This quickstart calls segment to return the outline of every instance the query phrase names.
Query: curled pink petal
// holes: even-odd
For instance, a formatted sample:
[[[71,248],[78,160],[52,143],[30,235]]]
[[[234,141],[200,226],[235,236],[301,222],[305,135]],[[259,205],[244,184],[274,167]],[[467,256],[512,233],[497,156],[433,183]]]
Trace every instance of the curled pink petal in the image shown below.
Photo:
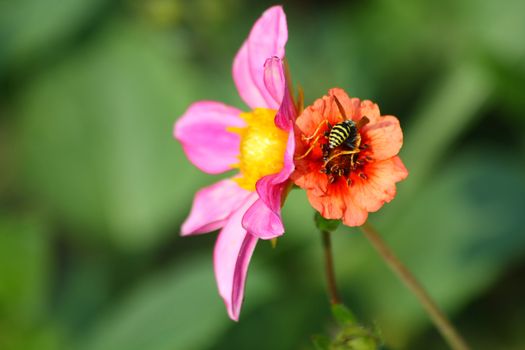
[[[214,251],[214,266],[219,292],[225,303],[230,318],[236,321],[238,320],[243,299],[245,282],[249,263],[257,242],[257,238],[246,231],[241,225],[241,221],[246,211],[257,199],[257,194],[252,194],[239,209],[236,210],[229,219],[219,234]]]
[[[237,134],[227,131],[227,127],[242,127],[245,125],[243,120],[238,115],[242,112],[237,109],[218,102],[208,101],[201,101],[193,104],[189,107],[181,118],[175,123],[174,132],[174,137],[180,141],[187,156],[193,164],[203,171],[212,174],[220,173],[231,169],[231,165],[238,162],[237,156],[239,152],[240,138]]]
[[[296,108],[293,101],[291,92],[287,89],[286,89],[281,105],[277,113],[275,118],[275,122],[276,126],[277,126],[283,130],[288,131],[293,131],[293,127],[295,119],[297,115]]]
[[[264,82],[267,92],[273,96],[275,100],[279,102],[279,108],[275,118],[275,124],[283,130],[288,131],[292,130],[293,122],[296,117],[296,111],[292,97],[292,93],[288,88],[288,83],[286,79],[285,69],[283,60],[277,57],[271,57],[266,60],[264,68]]]
[[[269,209],[267,205],[259,198],[246,212],[242,220],[242,226],[250,231],[250,233],[258,238],[265,239],[271,239],[280,236],[284,233],[284,228],[280,214],[280,209],[278,214]]]
[[[250,194],[250,192],[239,187],[236,182],[229,179],[224,180],[202,189],[196,193],[190,214],[183,224],[181,230],[181,236],[206,233],[216,230],[224,226],[227,220],[244,202]]]
[[[265,11],[253,26],[248,38],[242,45],[235,58],[233,66],[233,77],[239,93],[244,102],[251,108],[263,107],[277,110],[281,102],[280,99],[275,99],[272,95],[266,88],[264,82],[264,65],[267,58],[275,56],[282,59],[285,54],[285,46],[288,36],[286,18],[281,6],[274,6]]]
[[[283,98],[286,83],[285,80],[283,65],[282,61],[279,57],[273,56],[274,57],[267,58],[264,64],[264,77],[263,79],[265,88],[268,93],[272,98],[272,99],[280,104]]]

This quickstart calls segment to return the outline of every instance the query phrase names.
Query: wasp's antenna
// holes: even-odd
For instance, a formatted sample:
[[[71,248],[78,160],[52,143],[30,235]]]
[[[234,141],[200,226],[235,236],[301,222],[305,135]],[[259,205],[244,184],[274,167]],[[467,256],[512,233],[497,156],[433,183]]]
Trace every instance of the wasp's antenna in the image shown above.
[[[340,112],[342,116],[346,121],[347,119],[347,117],[343,107],[337,97],[334,94],[333,98],[334,96],[335,101]]]
[[[359,129],[360,129],[371,121],[369,119],[367,116],[363,116],[356,124],[356,128]]]

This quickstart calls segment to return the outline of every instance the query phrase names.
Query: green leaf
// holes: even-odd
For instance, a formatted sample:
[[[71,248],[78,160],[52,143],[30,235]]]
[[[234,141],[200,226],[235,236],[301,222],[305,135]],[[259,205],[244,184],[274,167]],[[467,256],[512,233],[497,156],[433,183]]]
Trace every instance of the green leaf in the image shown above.
[[[21,162],[23,166],[25,183],[36,198],[45,203],[71,227],[73,232],[91,237],[96,233],[127,249],[144,249],[156,243],[164,235],[173,235],[172,227],[185,216],[194,192],[205,178],[185,157],[180,146],[171,136],[175,120],[192,101],[191,93],[195,91],[191,69],[175,59],[170,61],[152,34],[144,28],[123,21],[109,27],[89,45],[35,79],[18,101],[20,116],[18,123]]]
[[[326,219],[318,212],[316,212],[315,215],[314,219],[316,226],[319,231],[323,231],[332,232],[336,230],[339,226],[340,224],[340,220],[334,220]]]
[[[330,346],[331,344],[330,340],[327,336],[321,335],[316,335],[312,336],[312,341],[316,350],[330,350]]]
[[[425,185],[432,185],[434,173],[440,167],[440,163],[458,140],[475,121],[483,116],[482,109],[488,102],[489,96],[493,93],[492,78],[483,66],[475,62],[466,61],[459,63],[436,82],[426,98],[422,99],[413,117],[414,122],[404,131],[405,139],[400,155],[409,172],[409,177],[404,181],[398,184],[398,194],[393,202],[381,209],[382,222],[387,225],[397,220],[404,212]]]
[[[355,316],[350,309],[348,309],[345,305],[341,304],[335,304],[331,306],[331,308],[332,314],[340,326],[353,325],[355,325],[357,321]]]
[[[401,193],[402,197],[409,200],[426,181],[441,159],[450,149],[453,144],[476,119],[482,116],[480,111],[487,101],[488,96],[492,91],[490,76],[477,64],[465,61],[446,74],[436,85],[427,98],[422,100],[419,109],[414,116],[415,122],[407,129],[401,156],[410,172],[410,179],[401,185],[404,189]],[[396,203],[400,203],[396,198]]]
[[[116,350],[134,350],[205,349],[216,340],[218,336],[230,327],[235,327],[236,323],[229,319],[223,302],[219,297],[215,283],[211,258],[196,257],[176,264],[167,271],[142,284],[115,306],[97,325],[95,329],[86,339],[82,339],[83,350],[111,349]],[[263,303],[275,292],[273,279],[263,269],[257,268],[250,271],[246,294],[246,302],[240,319],[258,303]]]
[[[361,326],[353,325],[355,326],[349,326],[343,327],[339,333],[336,336],[332,346],[332,350],[377,350],[379,346],[378,342],[375,336],[371,332],[371,331]]]
[[[525,49],[522,44],[523,38],[525,34],[525,24],[521,15],[525,10],[525,3],[520,0],[509,0],[505,1],[505,6],[499,6],[499,4],[489,1],[480,2],[475,0],[468,0],[460,3],[462,8],[463,14],[460,18],[464,21],[462,24],[466,30],[469,27],[471,35],[469,39],[476,43],[508,63],[513,65],[521,61],[525,58]],[[485,25],[489,20],[493,25]],[[499,15],[494,16],[495,12]]]
[[[0,348],[4,350],[52,350],[69,349],[64,346],[64,337],[57,325],[49,321],[45,324],[40,326],[30,325],[25,325],[10,323],[4,323],[0,320],[0,326],[2,330],[2,335],[0,338]]]
[[[15,323],[27,326],[31,324],[45,312],[46,298],[48,294],[50,270],[50,253],[44,228],[35,220],[21,216],[10,216],[2,215],[0,219],[0,320],[3,318]]]
[[[128,259],[128,269],[118,268],[115,261],[119,258],[115,256],[111,259],[101,251],[91,252],[74,250],[70,253],[72,258],[68,260],[68,268],[62,273],[60,288],[57,297],[59,301],[54,308],[53,320],[62,325],[69,335],[73,337],[85,334],[86,327],[98,318],[100,311],[104,306],[113,301],[112,297],[115,280],[119,278],[123,271],[135,275],[133,271],[135,267],[131,267]],[[144,264],[144,260],[136,259],[140,261],[135,266]]]
[[[72,38],[103,6],[105,0],[71,0],[67,1],[55,0],[20,0],[16,1],[0,1],[0,36],[1,40],[0,47],[0,63],[6,60],[11,65],[18,66],[29,59],[33,59],[40,53],[47,53],[60,43]],[[0,69],[4,66],[0,64]]]
[[[55,350],[60,348],[62,338],[59,328],[47,318],[48,312],[48,299],[50,295],[51,257],[51,253],[46,230],[38,220],[24,215],[16,215],[0,214],[0,348],[8,350]]]

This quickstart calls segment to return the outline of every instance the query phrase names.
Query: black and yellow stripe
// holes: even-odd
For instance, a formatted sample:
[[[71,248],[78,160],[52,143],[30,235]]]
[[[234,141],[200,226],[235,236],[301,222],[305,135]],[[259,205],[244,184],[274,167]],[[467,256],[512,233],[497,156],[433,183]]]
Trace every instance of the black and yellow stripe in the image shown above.
[[[351,134],[355,134],[356,130],[355,124],[352,120],[347,120],[334,126],[330,131],[328,141],[330,149],[334,149],[344,143],[351,135]]]

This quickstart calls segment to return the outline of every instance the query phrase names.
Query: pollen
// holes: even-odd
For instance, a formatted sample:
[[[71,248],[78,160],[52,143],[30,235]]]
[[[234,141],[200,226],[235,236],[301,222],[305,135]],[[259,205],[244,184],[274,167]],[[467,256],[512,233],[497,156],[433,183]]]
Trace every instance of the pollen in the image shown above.
[[[250,191],[255,191],[255,184],[261,178],[267,175],[277,173],[282,169],[284,162],[284,155],[288,136],[286,132],[280,129],[275,125],[274,120],[276,114],[275,110],[260,108],[256,108],[251,112],[245,113],[241,113],[240,116],[246,123],[246,127],[240,128],[229,128],[228,130],[241,136],[239,163],[234,166],[240,169],[241,176],[235,179],[239,186]]]

